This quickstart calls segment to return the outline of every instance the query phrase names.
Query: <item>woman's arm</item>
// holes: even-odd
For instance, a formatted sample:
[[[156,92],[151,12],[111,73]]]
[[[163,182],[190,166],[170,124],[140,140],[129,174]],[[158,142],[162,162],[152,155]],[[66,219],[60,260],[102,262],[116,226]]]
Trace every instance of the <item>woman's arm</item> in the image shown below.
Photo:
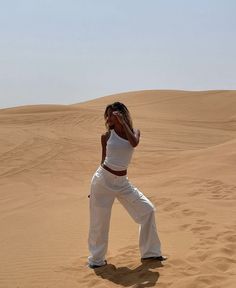
[[[117,118],[120,123],[123,127],[124,130],[127,138],[132,146],[135,147],[139,144],[140,134],[140,130],[138,129],[134,129],[136,130],[132,131],[128,124],[126,122],[122,114],[117,111],[114,111],[113,113]]]
[[[109,134],[111,133],[107,132],[106,133],[101,135],[102,152],[102,156],[101,163],[102,165],[104,161],[106,156],[106,149],[107,141],[109,137]]]
[[[130,143],[133,147],[136,147],[139,143],[140,135],[140,131],[139,129],[135,129],[134,132],[133,132],[125,121],[123,121],[123,127],[127,137]]]

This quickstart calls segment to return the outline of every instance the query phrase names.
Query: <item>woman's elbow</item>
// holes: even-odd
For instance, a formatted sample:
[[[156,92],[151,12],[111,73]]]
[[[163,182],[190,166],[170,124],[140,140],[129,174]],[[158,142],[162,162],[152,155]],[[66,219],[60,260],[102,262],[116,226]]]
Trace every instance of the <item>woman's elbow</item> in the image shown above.
[[[137,147],[139,143],[139,141],[133,141],[131,144],[133,148]]]

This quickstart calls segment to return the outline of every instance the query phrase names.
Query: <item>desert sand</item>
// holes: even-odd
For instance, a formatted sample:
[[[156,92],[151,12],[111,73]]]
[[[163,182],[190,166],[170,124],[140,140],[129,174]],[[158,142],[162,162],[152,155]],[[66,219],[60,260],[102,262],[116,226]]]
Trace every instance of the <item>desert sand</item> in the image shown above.
[[[0,284],[0,288],[39,288],[126,287],[223,288],[236,288],[236,95],[236,91],[207,91],[199,92],[177,91],[153,91],[149,90],[113,95],[74,105],[39,105],[0,109]],[[108,265],[94,270],[87,268],[87,241],[89,217],[89,193],[90,179],[100,163],[101,155],[100,135],[105,131],[103,116],[105,106],[115,101],[124,102],[130,109],[135,127],[141,129],[141,141],[134,154],[128,173],[130,179],[157,207],[156,217],[157,225],[164,255],[168,256],[168,260],[162,263],[150,261],[141,264],[138,246],[138,227],[117,200],[113,207],[110,231],[109,250],[107,256]]]

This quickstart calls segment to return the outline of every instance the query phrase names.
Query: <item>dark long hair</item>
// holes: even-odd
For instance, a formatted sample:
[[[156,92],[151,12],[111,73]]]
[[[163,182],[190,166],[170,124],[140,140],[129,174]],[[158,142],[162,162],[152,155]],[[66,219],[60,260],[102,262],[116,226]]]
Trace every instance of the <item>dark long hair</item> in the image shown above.
[[[125,121],[128,125],[131,130],[133,131],[133,125],[130,113],[128,109],[123,103],[119,102],[115,102],[112,104],[107,105],[104,114],[104,119],[106,119],[108,115],[108,110],[111,109],[112,111],[116,111],[120,112],[123,116]],[[107,123],[106,121],[105,123],[106,127],[108,131],[111,129]]]

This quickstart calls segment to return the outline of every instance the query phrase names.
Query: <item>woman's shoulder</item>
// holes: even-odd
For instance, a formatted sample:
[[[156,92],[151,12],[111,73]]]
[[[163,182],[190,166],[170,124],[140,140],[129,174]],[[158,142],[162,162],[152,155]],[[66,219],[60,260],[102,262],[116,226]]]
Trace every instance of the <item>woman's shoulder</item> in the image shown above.
[[[109,140],[110,134],[112,132],[109,131],[107,131],[101,135],[101,141],[102,143],[107,142],[108,138]]]

